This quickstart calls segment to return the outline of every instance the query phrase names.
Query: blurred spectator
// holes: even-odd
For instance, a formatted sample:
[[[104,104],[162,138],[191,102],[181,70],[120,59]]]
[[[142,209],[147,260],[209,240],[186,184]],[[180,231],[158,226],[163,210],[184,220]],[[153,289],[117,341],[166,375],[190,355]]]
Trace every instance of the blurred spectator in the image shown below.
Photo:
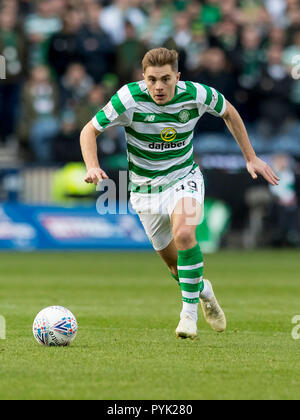
[[[48,58],[48,62],[51,66],[59,80],[64,74],[71,63],[80,61],[80,51],[78,39],[78,32],[82,25],[82,20],[81,13],[75,9],[68,9],[64,17],[62,30],[52,36],[49,42]]]
[[[215,88],[224,94],[224,95],[231,103],[235,104],[234,95],[236,88],[236,81],[232,73],[230,73],[227,60],[224,51],[218,48],[209,48],[202,56],[200,67],[198,72],[194,72],[191,78],[193,81],[202,83]],[[216,132],[225,132],[225,128],[223,120],[214,118],[213,120],[209,115],[205,115],[199,123],[197,130],[209,132],[211,131]]]
[[[20,15],[25,16],[29,14],[32,9],[32,4],[31,0],[18,0]],[[14,1],[8,0],[9,2],[13,3],[13,1],[16,2],[17,0],[12,0]]]
[[[59,110],[58,93],[55,84],[51,81],[47,67],[43,66],[38,66],[32,70],[29,80],[24,87],[22,98],[22,108],[19,131],[21,137],[25,144],[27,139],[29,140],[29,148],[33,154],[35,161],[44,163],[51,162],[52,158],[52,146],[53,140],[58,131],[58,118]]]
[[[188,47],[186,50],[187,57],[186,58],[186,63],[187,69],[190,73],[197,70],[201,63],[203,55],[208,48],[209,47],[209,43],[204,30],[203,26],[194,24],[192,32],[192,37]]]
[[[61,102],[64,109],[66,108],[73,109],[81,103],[86,100],[91,88],[93,85],[93,81],[91,77],[87,74],[85,68],[79,63],[74,63],[69,65],[65,74],[61,80]]]
[[[293,80],[292,88],[290,94],[290,99],[294,107],[297,114],[298,118],[300,118],[300,29],[294,32],[291,43],[285,49],[283,55],[283,62],[286,66]]]
[[[261,47],[262,41],[262,37],[259,31],[253,26],[248,26],[243,28],[241,36],[241,45],[237,52],[235,64],[240,74],[239,81],[240,86],[246,89],[250,89],[254,87],[257,83],[261,75],[262,66],[265,58],[264,53]]]
[[[297,197],[295,190],[295,175],[292,168],[291,158],[284,154],[278,154],[273,157],[273,167],[275,171],[280,178],[280,184],[277,186],[271,186],[269,187],[274,198],[273,219],[273,245],[300,245],[299,219],[299,215]]]
[[[107,168],[114,169],[118,168],[127,169],[128,167],[127,159],[126,154],[126,142],[124,130],[120,127],[110,127],[103,133],[97,138],[97,143],[99,158],[104,163]]]
[[[5,12],[6,13],[10,14],[10,13],[16,16],[18,16],[19,10],[19,5],[18,0],[2,0],[1,5],[1,13]]]
[[[267,10],[274,24],[278,26],[283,27],[286,25],[287,21],[286,14],[287,4],[286,0],[264,0],[264,3]]]
[[[241,23],[244,25],[255,25],[258,30],[262,32],[266,31],[272,23],[271,17],[262,1],[250,0],[244,0],[241,4],[242,19]]]
[[[100,9],[97,4],[87,7],[86,22],[84,26],[80,31],[78,35],[79,41],[79,49],[82,62],[86,69],[88,74],[92,77],[94,82],[97,83],[101,82],[104,76],[108,73],[114,71],[114,58],[115,49],[110,37],[100,28],[99,21],[99,17]]]
[[[287,36],[285,31],[283,28],[276,26],[272,26],[268,34],[267,41],[268,45],[274,45],[284,48],[287,40]]]
[[[293,32],[293,36],[290,43],[286,48],[284,51],[284,55],[283,57],[284,63],[288,66],[292,67],[295,63],[294,61],[294,57],[300,56],[300,30]]]
[[[145,24],[141,36],[142,40],[148,43],[149,49],[158,47],[162,45],[166,40],[172,36],[173,32],[173,13],[172,9],[167,10],[155,2],[152,11],[151,9],[151,14]]]
[[[176,11],[181,12],[185,10],[186,10],[187,7],[190,2],[190,0],[174,0],[174,5],[176,9]]]
[[[94,85],[91,89],[87,98],[84,102],[80,102],[76,108],[76,118],[79,130],[85,125],[95,116],[97,112],[105,106],[107,102],[104,86],[100,84]]]
[[[135,81],[139,81],[143,80],[143,71],[141,67],[137,67],[139,68],[134,69],[132,75],[132,80]]]
[[[242,9],[238,6],[238,1],[236,0],[223,0],[220,5],[220,8],[222,17],[222,21],[231,21],[238,25],[243,24],[245,19]]]
[[[36,3],[36,8],[35,12],[27,16],[24,23],[24,29],[30,43],[29,61],[31,66],[34,66],[42,64],[47,64],[48,41],[52,34],[59,32],[62,28],[62,22],[60,17],[55,14],[57,9],[56,0],[38,0]]]
[[[133,25],[135,29],[137,34],[140,36],[141,33],[147,20],[147,17],[143,9],[143,0],[127,0],[128,2],[128,9],[127,9],[124,22],[128,21]]]
[[[22,82],[26,73],[26,61],[27,51],[26,44],[23,33],[17,26],[17,20],[16,11],[8,8],[3,10],[0,14],[0,54],[6,59],[6,79],[1,81],[0,88],[0,113],[1,117],[0,134],[0,141],[3,142],[9,141],[15,133],[16,123],[16,118],[19,111],[20,92]]]
[[[223,49],[229,56],[233,52],[238,48],[239,44],[239,28],[236,22],[230,17],[226,17],[220,22],[212,28],[210,40],[210,46],[216,46]]]
[[[110,35],[113,41],[117,45],[121,43],[125,40],[125,22],[128,21],[137,29],[135,30],[141,31],[143,26],[145,25],[146,17],[144,13],[138,6],[140,6],[140,1],[132,0],[112,0],[110,5],[109,5],[102,10],[99,17],[99,22],[102,29]]]
[[[189,16],[187,12],[182,12],[177,14],[175,18],[175,24],[173,38],[177,46],[181,49],[188,50],[190,42],[191,42],[192,38],[192,33],[190,27],[190,23]]]
[[[192,28],[194,25],[199,26],[199,24],[203,26],[204,27],[202,20],[201,22],[202,8],[202,4],[197,0],[193,0],[189,1],[186,8],[186,12],[188,13]]]
[[[186,49],[180,49],[172,37],[171,37],[165,41],[163,45],[163,47],[170,49],[174,49],[178,51],[179,59],[179,71],[181,74],[181,80],[187,80],[188,78],[187,67],[186,63],[187,59],[187,54],[185,50]]]
[[[220,2],[217,0],[204,0],[204,2],[202,10],[201,19],[205,26],[209,28],[210,27],[211,27],[221,20],[221,11]]]
[[[78,122],[76,118],[76,114],[71,110],[67,110],[63,112],[60,124],[60,128],[56,136],[53,141],[53,153],[55,162],[62,163],[75,162],[82,161],[82,158],[79,140],[80,134],[80,127],[78,126]]]
[[[281,47],[273,44],[269,49],[267,53],[267,63],[263,68],[262,75],[257,93],[258,97],[258,105],[260,113],[260,128],[264,136],[267,137],[273,136],[281,133],[286,130],[290,123],[293,115],[291,105],[289,100],[291,91],[292,81],[282,61],[282,55],[283,51]]]
[[[135,33],[135,28],[130,22],[126,22],[125,27],[126,39],[117,47],[117,60],[116,71],[119,77],[119,85],[123,85],[133,81],[133,69],[136,68],[141,67],[141,62],[148,49],[146,45],[141,41],[138,40]]]
[[[265,58],[264,52],[261,47],[262,41],[262,36],[256,27],[252,26],[247,26],[243,28],[241,36],[241,44],[231,56],[236,73],[237,73],[239,86],[237,94],[237,98],[239,105],[239,110],[243,119],[247,122],[254,122],[258,118],[257,101],[257,97],[255,89],[262,75],[262,68]]]
[[[244,247],[253,249],[259,246],[267,246],[271,243],[270,233],[270,229],[266,229],[266,223],[267,217],[270,212],[270,208],[272,204],[272,197],[268,186],[260,185],[253,185],[245,190],[245,201],[249,209],[249,216],[248,225],[244,232],[243,237]]]
[[[297,0],[286,0],[287,8],[286,12],[287,22],[288,27],[289,25],[289,30],[292,31],[299,28],[300,22],[300,8],[299,1]]]
[[[296,0],[201,0],[2,0],[0,16],[0,54],[5,56],[7,64],[7,78],[0,83],[0,109],[2,120],[0,131],[0,141],[13,139],[17,132],[15,126],[15,116],[19,115],[20,99],[18,94],[21,90],[23,81],[29,79],[23,91],[22,103],[24,115],[30,114],[29,109],[35,109],[35,120],[47,121],[34,105],[40,101],[40,94],[31,94],[29,88],[33,83],[36,64],[42,64],[50,67],[53,81],[47,76],[44,86],[31,90],[41,92],[48,84],[53,90],[44,103],[54,102],[55,113],[50,112],[49,132],[55,132],[53,121],[60,115],[64,115],[61,132],[65,135],[70,125],[71,115],[75,115],[78,123],[83,124],[100,108],[119,86],[134,80],[142,80],[141,60],[147,49],[163,46],[179,50],[180,64],[181,80],[192,80],[216,87],[236,106],[243,118],[251,135],[263,151],[269,152],[274,150],[273,136],[285,130],[284,147],[290,147],[298,131],[288,124],[294,116],[300,119],[300,2]],[[199,130],[215,130],[226,144],[223,120],[206,121],[205,115],[199,124]],[[41,143],[32,141],[33,111],[28,126],[21,121],[22,142],[30,144]],[[267,135],[270,141],[264,142]],[[282,63],[280,57],[283,50]]]

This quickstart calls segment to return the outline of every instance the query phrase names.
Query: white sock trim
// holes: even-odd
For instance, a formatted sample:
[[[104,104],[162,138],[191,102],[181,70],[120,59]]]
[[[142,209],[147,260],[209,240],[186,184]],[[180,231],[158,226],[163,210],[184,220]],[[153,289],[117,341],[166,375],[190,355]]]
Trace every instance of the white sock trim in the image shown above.
[[[204,263],[203,262],[196,264],[192,265],[180,266],[177,267],[179,271],[180,270],[190,270],[197,269],[203,267]]]
[[[194,304],[183,302],[183,307],[180,315],[181,319],[184,314],[188,314],[196,322],[197,322],[198,316],[198,303]]]
[[[209,299],[213,297],[214,295],[212,287],[210,283],[204,280],[203,283],[204,283],[204,287],[201,293],[200,294],[200,299]]]

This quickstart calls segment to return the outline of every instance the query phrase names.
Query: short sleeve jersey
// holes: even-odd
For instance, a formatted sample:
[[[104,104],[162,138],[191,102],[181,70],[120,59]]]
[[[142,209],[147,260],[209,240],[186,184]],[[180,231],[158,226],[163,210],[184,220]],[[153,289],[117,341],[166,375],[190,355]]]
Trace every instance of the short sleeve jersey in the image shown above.
[[[129,178],[134,191],[146,186],[159,188],[171,184],[184,177],[197,166],[194,162],[193,155],[193,137],[194,129],[199,119],[207,112],[215,116],[222,116],[226,109],[226,102],[224,96],[214,88],[198,83],[187,81],[179,81],[176,86],[175,95],[171,101],[163,105],[159,105],[154,102],[148,91],[144,81],[130,83],[124,86],[115,94],[104,108],[99,111],[93,119],[93,124],[99,132],[103,132],[106,128],[114,126],[124,126],[126,134],[128,163],[129,167]]]

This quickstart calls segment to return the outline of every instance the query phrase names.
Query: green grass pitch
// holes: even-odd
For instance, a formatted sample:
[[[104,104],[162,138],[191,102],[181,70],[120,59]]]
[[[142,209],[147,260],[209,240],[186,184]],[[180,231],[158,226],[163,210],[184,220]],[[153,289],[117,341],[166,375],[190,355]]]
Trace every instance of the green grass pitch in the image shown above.
[[[218,334],[211,330],[200,313],[199,336],[196,340],[176,340],[174,331],[178,323],[181,306],[180,290],[159,258],[153,253],[47,253],[27,254],[5,253],[0,255],[0,314],[5,317],[7,326],[6,340],[0,340],[0,399],[122,399],[126,400],[155,399],[163,400],[182,399],[300,399],[299,358],[300,340],[292,339],[292,318],[300,313],[300,264],[299,251],[288,251],[223,252],[205,256],[205,276],[212,281],[217,296],[227,316],[228,328],[226,333]],[[79,324],[79,334],[70,348],[43,348],[35,342],[31,330],[34,317],[43,307],[62,304],[74,312]]]

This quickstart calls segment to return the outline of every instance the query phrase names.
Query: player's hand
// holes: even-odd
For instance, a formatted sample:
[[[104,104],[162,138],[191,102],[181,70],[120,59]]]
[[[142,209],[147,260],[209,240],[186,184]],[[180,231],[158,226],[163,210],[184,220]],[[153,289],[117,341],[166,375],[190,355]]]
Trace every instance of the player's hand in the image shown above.
[[[280,178],[276,176],[276,175],[268,164],[262,160],[257,157],[255,157],[255,158],[248,162],[247,163],[247,169],[253,179],[257,179],[258,175],[260,175],[264,177],[264,179],[272,185],[278,185],[279,183]]]
[[[101,181],[104,179],[108,179],[108,177],[106,173],[100,168],[91,168],[87,173],[84,179],[85,182],[88,183],[93,183],[96,185]]]

